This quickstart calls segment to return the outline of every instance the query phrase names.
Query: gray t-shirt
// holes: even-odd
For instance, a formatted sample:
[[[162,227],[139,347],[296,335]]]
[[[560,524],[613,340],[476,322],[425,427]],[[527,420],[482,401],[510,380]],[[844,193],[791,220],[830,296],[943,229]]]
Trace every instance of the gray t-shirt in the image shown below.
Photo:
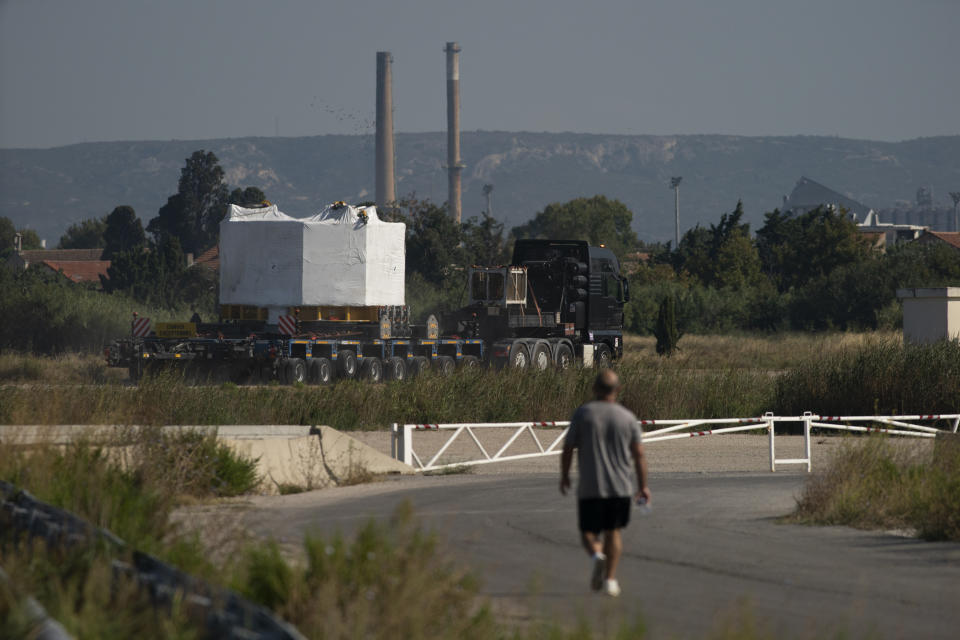
[[[631,444],[642,442],[642,432],[634,414],[616,402],[592,401],[579,407],[574,414],[564,444],[578,450],[578,468],[579,472],[578,495],[579,499],[592,498],[623,497],[633,496],[635,490],[632,476],[634,467],[630,450]]]

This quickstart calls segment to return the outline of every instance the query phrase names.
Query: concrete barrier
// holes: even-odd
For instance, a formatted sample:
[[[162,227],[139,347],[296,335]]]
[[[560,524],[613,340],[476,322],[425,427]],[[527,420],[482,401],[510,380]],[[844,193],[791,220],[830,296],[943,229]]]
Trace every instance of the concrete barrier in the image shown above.
[[[376,475],[414,473],[413,468],[346,434],[327,426],[284,425],[227,425],[221,426],[199,425],[161,426],[162,431],[197,431],[216,434],[217,438],[234,450],[257,459],[259,472],[264,478],[263,491],[276,492],[283,486],[316,489],[365,481]],[[99,439],[115,437],[127,430],[138,430],[139,426],[102,425],[1,425],[0,442],[18,445],[52,444],[67,445],[81,438]]]

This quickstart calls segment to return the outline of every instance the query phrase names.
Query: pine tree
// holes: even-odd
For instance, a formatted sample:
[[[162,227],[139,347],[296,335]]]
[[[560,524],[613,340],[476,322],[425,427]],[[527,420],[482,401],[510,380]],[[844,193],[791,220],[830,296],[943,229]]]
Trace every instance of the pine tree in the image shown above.
[[[678,342],[681,336],[677,328],[675,313],[675,299],[672,295],[664,298],[659,307],[657,323],[654,332],[657,341],[656,348],[658,355],[670,357],[678,348]]]

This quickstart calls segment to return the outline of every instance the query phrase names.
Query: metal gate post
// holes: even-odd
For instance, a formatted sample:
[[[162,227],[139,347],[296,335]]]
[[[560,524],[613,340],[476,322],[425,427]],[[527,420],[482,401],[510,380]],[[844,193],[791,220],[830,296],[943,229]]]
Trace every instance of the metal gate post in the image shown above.
[[[407,465],[413,466],[412,438],[414,429],[414,425],[405,424],[402,428],[400,443],[400,460]]]
[[[958,432],[958,426],[960,426],[960,417],[953,419],[952,430],[953,434]]]
[[[400,460],[398,449],[398,443],[399,435],[398,431],[399,427],[398,423],[392,423],[391,428],[391,457],[396,460]]]
[[[766,416],[767,420],[767,426],[769,437],[770,472],[775,472],[776,470],[775,447],[774,438],[774,421],[772,417]]]
[[[812,465],[811,462],[811,424],[813,417],[811,412],[804,412],[804,433],[805,453],[807,472],[811,472]]]

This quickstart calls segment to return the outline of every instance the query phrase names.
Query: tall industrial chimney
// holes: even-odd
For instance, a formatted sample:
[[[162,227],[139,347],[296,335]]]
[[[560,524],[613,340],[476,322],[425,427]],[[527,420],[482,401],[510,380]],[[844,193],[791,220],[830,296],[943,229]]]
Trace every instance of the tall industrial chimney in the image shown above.
[[[456,42],[447,42],[445,50],[446,54],[447,78],[447,110],[448,132],[448,203],[450,215],[460,224],[462,213],[461,198],[461,171],[463,167],[460,156],[460,102],[459,79],[459,54],[461,50]]]
[[[390,52],[377,52],[376,57],[377,64],[376,77],[376,96],[375,185],[375,201],[378,208],[383,208],[396,201],[395,189],[394,154],[394,144],[392,114],[392,56]]]

